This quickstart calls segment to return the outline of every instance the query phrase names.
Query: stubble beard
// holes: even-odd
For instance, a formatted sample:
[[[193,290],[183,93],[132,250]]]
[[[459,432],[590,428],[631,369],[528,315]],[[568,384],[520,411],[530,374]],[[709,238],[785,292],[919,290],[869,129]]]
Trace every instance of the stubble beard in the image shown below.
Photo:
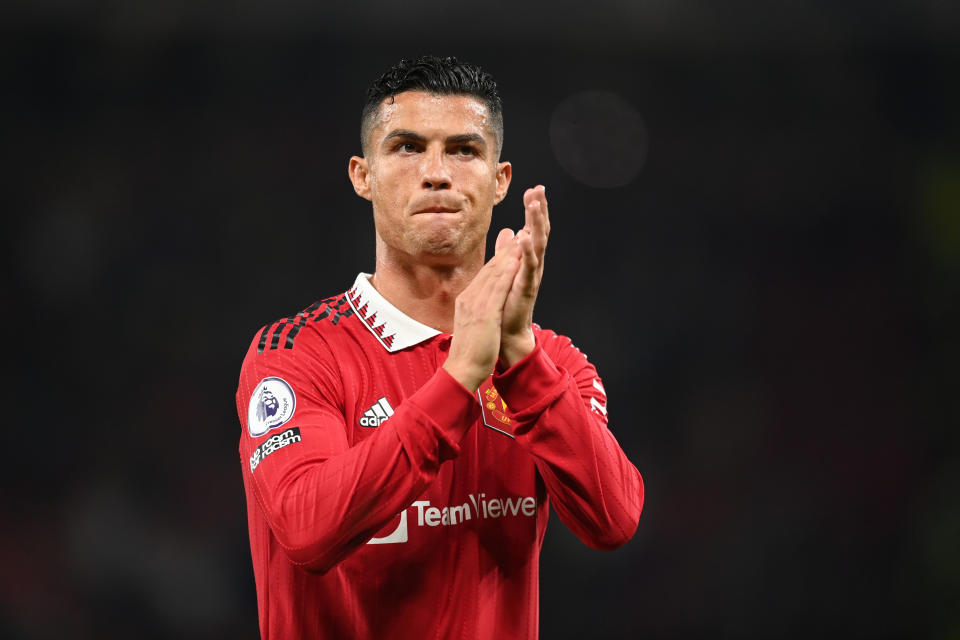
[[[411,225],[405,229],[384,229],[378,234],[385,245],[418,261],[456,262],[461,258],[478,251],[478,246],[485,246],[486,229],[469,224],[467,220],[446,223],[425,219],[423,224]],[[428,216],[434,214],[417,214]]]
[[[408,244],[415,255],[447,257],[459,254],[465,242],[465,230],[458,228],[432,228],[428,229],[413,229],[408,235]]]

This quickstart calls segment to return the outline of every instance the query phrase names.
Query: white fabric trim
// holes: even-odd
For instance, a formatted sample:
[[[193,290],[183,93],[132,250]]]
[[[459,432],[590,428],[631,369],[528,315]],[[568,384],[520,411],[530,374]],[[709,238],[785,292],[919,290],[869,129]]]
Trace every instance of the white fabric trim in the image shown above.
[[[385,299],[369,282],[370,274],[360,273],[347,293],[347,299],[357,316],[387,351],[392,353],[420,343],[441,333],[441,332],[417,321],[404,314]]]

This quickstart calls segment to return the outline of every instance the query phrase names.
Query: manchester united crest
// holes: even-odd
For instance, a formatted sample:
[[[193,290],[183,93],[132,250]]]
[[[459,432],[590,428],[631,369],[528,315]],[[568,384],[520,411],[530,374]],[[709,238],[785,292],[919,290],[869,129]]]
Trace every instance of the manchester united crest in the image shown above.
[[[488,427],[512,437],[512,434],[504,430],[504,427],[512,427],[512,419],[509,414],[509,409],[505,401],[493,385],[492,377],[482,384],[478,390],[478,394],[482,408],[482,417],[484,424]]]

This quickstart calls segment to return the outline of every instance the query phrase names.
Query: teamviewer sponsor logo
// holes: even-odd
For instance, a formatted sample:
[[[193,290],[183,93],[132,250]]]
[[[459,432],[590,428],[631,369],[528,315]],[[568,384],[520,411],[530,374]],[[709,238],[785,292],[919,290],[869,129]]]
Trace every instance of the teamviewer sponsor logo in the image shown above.
[[[433,506],[426,499],[413,502],[410,508],[416,509],[416,525],[420,527],[455,526],[470,520],[482,520],[512,517],[535,517],[537,510],[537,501],[533,496],[506,498],[488,498],[484,493],[468,495],[468,501],[458,505],[442,506]],[[401,512],[397,528],[386,536],[369,539],[368,544],[406,543],[409,538],[408,530],[407,509]]]
[[[360,417],[359,422],[360,426],[367,427],[377,427],[391,417],[395,412],[384,395],[378,400]]]
[[[254,450],[253,454],[250,459],[251,472],[253,472],[262,461],[268,456],[278,450],[292,444],[301,442],[300,427],[293,427],[270,437]]]

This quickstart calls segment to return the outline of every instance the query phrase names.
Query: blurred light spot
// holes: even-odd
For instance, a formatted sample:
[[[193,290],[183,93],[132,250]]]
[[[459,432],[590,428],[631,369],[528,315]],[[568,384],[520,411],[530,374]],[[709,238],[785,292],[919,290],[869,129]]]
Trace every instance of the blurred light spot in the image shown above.
[[[921,206],[921,232],[930,255],[945,268],[960,269],[960,190],[960,164],[934,161],[921,168],[919,183]]]
[[[638,176],[646,160],[648,147],[648,138],[645,125],[637,109],[616,94],[605,91],[586,91],[572,95],[558,105],[552,115],[550,125],[550,141],[555,157],[563,169],[576,180],[591,187],[612,188],[626,185]]]

